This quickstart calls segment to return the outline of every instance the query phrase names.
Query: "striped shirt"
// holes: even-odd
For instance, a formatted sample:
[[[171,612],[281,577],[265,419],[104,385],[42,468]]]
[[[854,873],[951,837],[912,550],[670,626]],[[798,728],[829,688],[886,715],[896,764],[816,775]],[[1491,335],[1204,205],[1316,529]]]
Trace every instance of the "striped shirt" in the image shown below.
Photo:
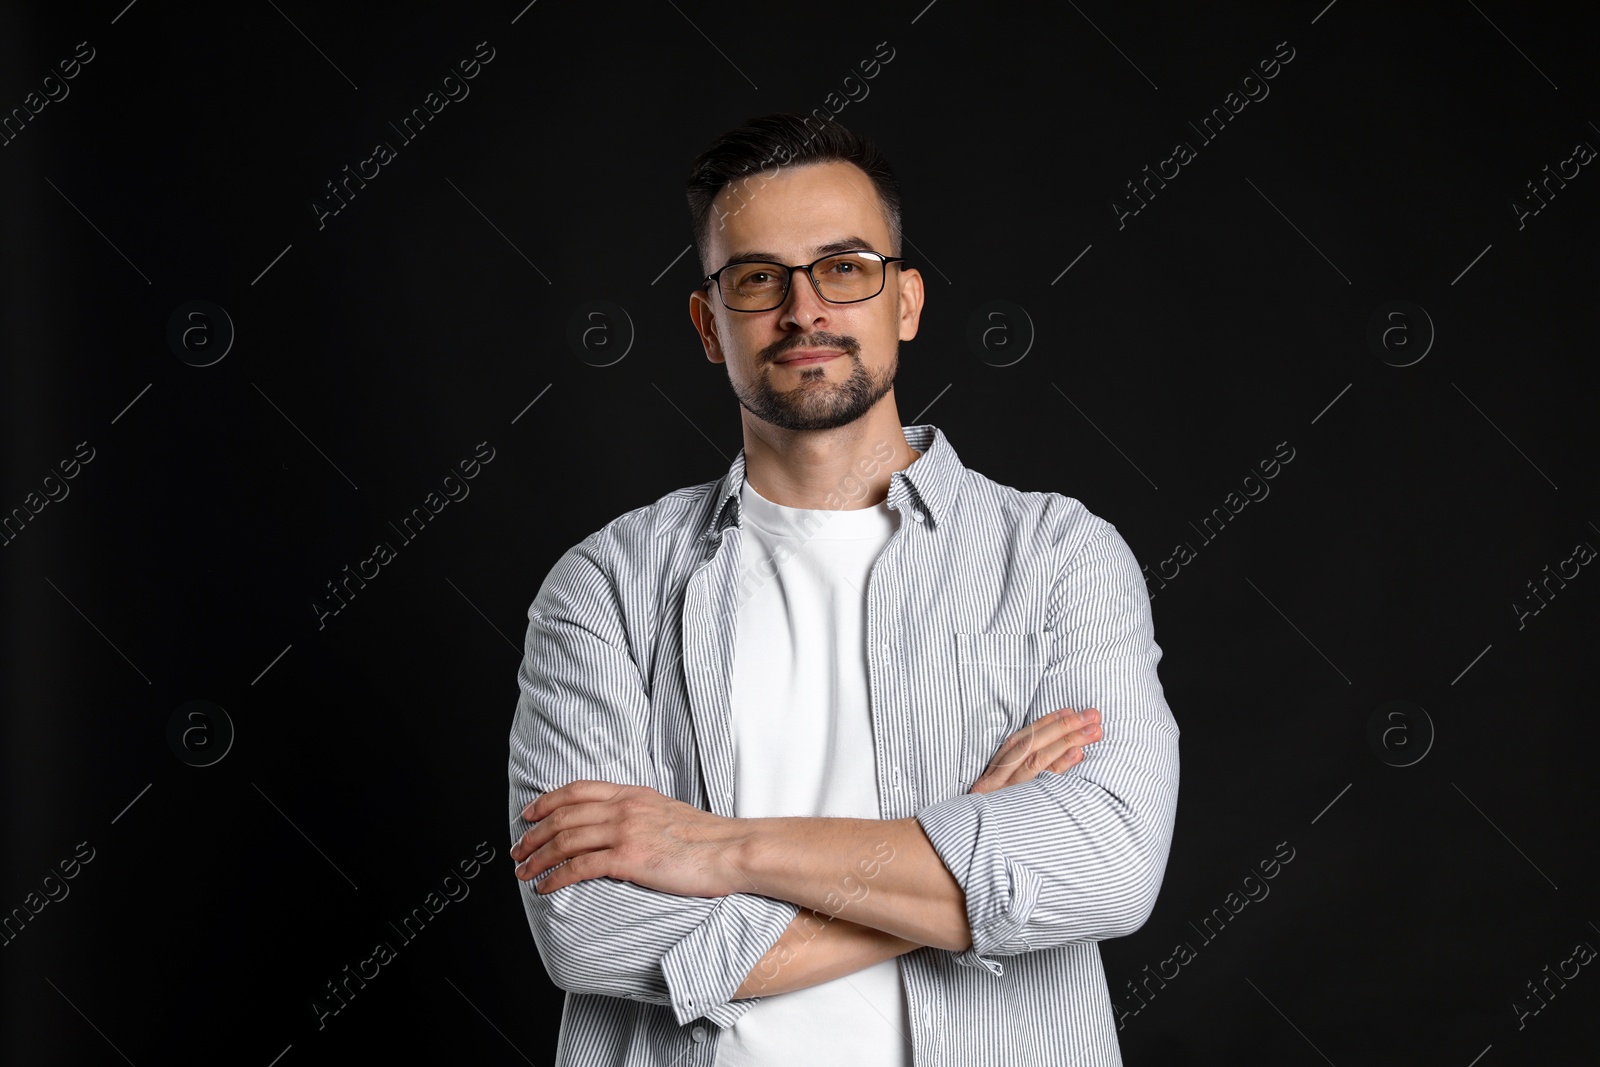
[[[1009,488],[963,466],[942,430],[924,423],[901,428],[906,442],[923,455],[892,476],[886,503],[904,517],[869,574],[866,634],[878,793],[883,819],[915,818],[963,891],[973,944],[961,952],[926,946],[898,956],[917,1067],[1021,1062],[1106,1067],[1122,1064],[1098,941],[1135,932],[1150,915],[1162,882],[1176,813],[1179,729],[1163,696],[1145,577],[1117,529],[1068,496]],[[721,480],[675,491],[615,519],[560,556],[532,601],[510,741],[510,831],[514,843],[529,827],[519,813],[541,794],[581,778],[644,786],[723,816],[735,817],[729,685],[740,590],[742,450]],[[759,999],[731,997],[800,910],[794,903],[745,892],[710,898],[685,897],[600,877],[542,894],[519,880],[531,932],[548,975],[565,993],[556,1064],[713,1066],[720,1034]],[[967,793],[1008,735],[1061,707],[1100,709],[1102,734],[1077,765],[987,794]],[[869,479],[888,450],[880,443],[863,453],[858,469]],[[827,505],[848,507],[864,486],[852,477]]]

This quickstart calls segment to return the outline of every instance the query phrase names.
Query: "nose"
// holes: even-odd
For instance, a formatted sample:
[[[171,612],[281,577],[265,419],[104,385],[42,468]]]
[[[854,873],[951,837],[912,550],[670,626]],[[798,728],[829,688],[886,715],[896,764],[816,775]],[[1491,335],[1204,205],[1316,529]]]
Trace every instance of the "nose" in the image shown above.
[[[810,274],[809,269],[796,268],[790,272],[789,290],[781,307],[780,321],[792,321],[798,324],[809,325],[826,316],[828,305],[819,295]]]

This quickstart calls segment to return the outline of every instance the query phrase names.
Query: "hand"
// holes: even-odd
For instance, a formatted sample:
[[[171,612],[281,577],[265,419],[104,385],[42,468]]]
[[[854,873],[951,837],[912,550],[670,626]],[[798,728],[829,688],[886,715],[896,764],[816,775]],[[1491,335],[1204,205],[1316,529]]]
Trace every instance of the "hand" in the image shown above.
[[[744,882],[730,857],[735,846],[734,821],[666,796],[647,786],[619,785],[602,781],[578,780],[544,794],[522,811],[523,818],[536,822],[511,850],[519,880],[536,879],[535,889],[542,894],[587,879],[607,876],[681,896],[714,897],[736,892]]]
[[[1003,743],[985,771],[971,787],[968,793],[985,793],[1030,780],[1045,768],[1061,774],[1083,757],[1083,746],[1100,738],[1099,711],[1091,707],[1080,713],[1066,707],[1046,716],[1014,733]]]

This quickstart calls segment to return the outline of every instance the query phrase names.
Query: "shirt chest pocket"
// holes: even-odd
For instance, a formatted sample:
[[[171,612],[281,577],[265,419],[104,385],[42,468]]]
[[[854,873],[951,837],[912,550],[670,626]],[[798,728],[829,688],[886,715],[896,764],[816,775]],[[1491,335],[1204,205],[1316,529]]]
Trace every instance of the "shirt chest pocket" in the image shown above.
[[[1024,725],[1028,707],[1046,668],[1053,636],[1050,631],[955,633],[961,709],[962,735],[958,772],[960,790],[966,793],[985,769],[1003,741]]]

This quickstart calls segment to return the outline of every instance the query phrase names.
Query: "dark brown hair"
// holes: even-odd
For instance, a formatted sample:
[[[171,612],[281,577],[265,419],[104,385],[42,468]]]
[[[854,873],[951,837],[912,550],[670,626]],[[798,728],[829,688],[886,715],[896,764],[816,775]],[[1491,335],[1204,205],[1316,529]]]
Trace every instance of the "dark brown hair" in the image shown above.
[[[703,271],[709,273],[712,267],[708,259],[714,200],[724,187],[737,182],[752,196],[783,167],[834,161],[850,162],[865,172],[872,182],[890,229],[890,255],[900,255],[902,235],[902,209],[899,188],[885,155],[870,141],[834,121],[797,113],[778,113],[752,119],[720,136],[691,166],[687,194],[693,232]],[[737,214],[737,206],[726,214]]]

